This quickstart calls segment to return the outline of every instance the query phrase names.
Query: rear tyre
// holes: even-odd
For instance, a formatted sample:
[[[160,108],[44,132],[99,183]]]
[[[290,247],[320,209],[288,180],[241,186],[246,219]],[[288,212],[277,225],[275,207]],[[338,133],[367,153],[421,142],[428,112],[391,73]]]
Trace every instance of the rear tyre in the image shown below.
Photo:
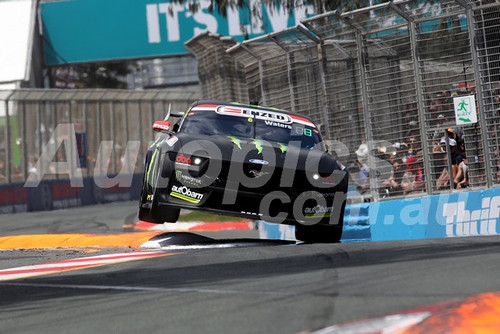
[[[148,185],[147,176],[148,169],[151,162],[151,155],[149,151],[146,158],[145,169],[143,175],[143,180],[141,192],[140,197],[138,217],[140,221],[143,221],[153,223],[163,223],[163,221],[159,221],[152,218],[150,213],[151,209],[151,201],[149,200],[150,190]]]
[[[176,208],[164,208],[160,209],[156,208],[155,212],[151,215],[155,218],[153,219],[159,220],[163,222],[174,223],[179,219],[180,211],[180,209]]]
[[[302,225],[298,224],[300,225],[296,225],[295,232],[295,236],[297,240],[302,241],[308,243],[336,243],[340,241],[342,233],[342,226],[334,225],[326,225],[318,224],[309,226],[307,225]]]
[[[145,172],[143,178],[143,185],[141,193],[139,212],[139,219],[143,221],[160,224],[165,222],[174,223],[178,220],[180,213],[180,209],[167,207],[160,208],[158,203],[159,193],[167,189],[167,188],[159,188],[163,162],[160,148],[156,148],[158,151],[153,154],[149,155],[145,167]],[[162,186],[167,186],[168,182],[167,182]]]

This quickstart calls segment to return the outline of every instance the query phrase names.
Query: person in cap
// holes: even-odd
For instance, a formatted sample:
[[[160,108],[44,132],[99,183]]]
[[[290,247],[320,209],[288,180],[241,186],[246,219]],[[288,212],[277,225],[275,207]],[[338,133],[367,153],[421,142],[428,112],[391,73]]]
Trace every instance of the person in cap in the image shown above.
[[[358,159],[355,161],[356,169],[351,169],[355,172],[351,173],[359,191],[362,193],[370,189],[369,171],[368,162],[368,148],[367,144],[362,143],[355,152]]]

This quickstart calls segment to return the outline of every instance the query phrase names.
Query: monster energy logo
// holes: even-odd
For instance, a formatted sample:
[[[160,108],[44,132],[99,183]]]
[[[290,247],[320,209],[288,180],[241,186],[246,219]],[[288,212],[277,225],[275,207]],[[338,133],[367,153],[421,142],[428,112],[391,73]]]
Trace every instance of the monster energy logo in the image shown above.
[[[176,170],[175,174],[178,181],[184,184],[190,184],[188,185],[198,186],[202,184],[202,180],[185,174],[181,171],[180,170]]]

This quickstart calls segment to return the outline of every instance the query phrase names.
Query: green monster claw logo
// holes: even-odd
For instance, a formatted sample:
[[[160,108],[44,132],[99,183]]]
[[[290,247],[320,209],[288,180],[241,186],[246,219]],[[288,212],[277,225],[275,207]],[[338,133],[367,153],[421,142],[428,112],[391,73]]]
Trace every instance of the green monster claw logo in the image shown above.
[[[282,153],[286,153],[287,151],[287,145],[286,145],[282,143],[278,143],[279,146]]]
[[[151,158],[151,160],[147,171],[146,178],[147,183],[150,184],[151,181],[156,178],[156,177],[157,176],[152,174],[156,174],[154,168],[156,167],[158,154],[158,150],[155,150]]]
[[[241,144],[241,140],[239,138],[232,136],[228,136],[228,137],[233,143],[234,144],[240,149],[242,149]]]
[[[263,150],[263,142],[262,140],[255,139],[253,142],[259,154],[261,154]],[[241,140],[240,138],[233,136],[227,136],[232,142],[235,145],[240,149],[242,149]],[[281,143],[277,143],[282,153],[286,153],[288,149],[286,144]]]
[[[255,140],[253,141],[255,146],[258,151],[259,154],[261,154],[263,150],[262,141],[260,140]]]

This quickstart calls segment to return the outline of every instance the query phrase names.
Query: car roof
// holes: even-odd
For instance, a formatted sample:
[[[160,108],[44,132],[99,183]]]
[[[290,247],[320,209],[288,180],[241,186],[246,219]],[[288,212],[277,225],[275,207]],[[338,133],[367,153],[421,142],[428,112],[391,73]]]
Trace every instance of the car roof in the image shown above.
[[[309,120],[313,123],[315,123],[310,117],[304,114],[276,108],[257,105],[248,104],[236,102],[230,102],[218,100],[200,100],[195,102],[191,105],[189,109],[190,109],[199,105],[206,104],[214,104],[227,106],[242,107],[272,111],[280,112],[305,118]]]

